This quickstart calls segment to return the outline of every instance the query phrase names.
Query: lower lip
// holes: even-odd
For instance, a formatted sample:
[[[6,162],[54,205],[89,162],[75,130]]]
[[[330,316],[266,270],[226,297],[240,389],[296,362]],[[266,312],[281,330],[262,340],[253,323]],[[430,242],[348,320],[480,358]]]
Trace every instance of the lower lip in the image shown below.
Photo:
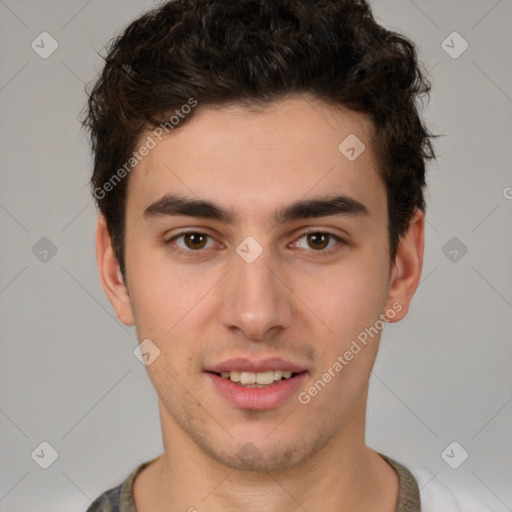
[[[307,372],[303,372],[291,378],[287,379],[283,379],[263,388],[254,388],[244,387],[235,383],[230,380],[213,373],[207,373],[215,387],[226,399],[238,408],[249,410],[266,410],[276,408],[297,392],[307,375]]]

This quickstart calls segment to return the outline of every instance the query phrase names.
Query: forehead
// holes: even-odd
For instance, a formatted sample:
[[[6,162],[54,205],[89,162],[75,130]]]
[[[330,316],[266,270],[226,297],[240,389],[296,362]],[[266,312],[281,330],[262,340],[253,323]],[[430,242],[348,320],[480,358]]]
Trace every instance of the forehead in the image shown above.
[[[240,105],[226,105],[214,108],[197,106],[193,117],[181,127],[177,127],[160,141],[154,137],[156,145],[136,166],[131,174],[128,187],[128,206],[142,210],[167,194],[177,193],[223,204],[238,213],[237,218],[264,216],[293,200],[337,194],[346,195],[366,205],[371,213],[380,214],[385,207],[386,199],[371,141],[371,124],[365,116],[351,111],[337,108],[320,101],[296,97],[274,103],[263,109],[246,108]],[[141,141],[152,135],[149,130],[141,136]]]

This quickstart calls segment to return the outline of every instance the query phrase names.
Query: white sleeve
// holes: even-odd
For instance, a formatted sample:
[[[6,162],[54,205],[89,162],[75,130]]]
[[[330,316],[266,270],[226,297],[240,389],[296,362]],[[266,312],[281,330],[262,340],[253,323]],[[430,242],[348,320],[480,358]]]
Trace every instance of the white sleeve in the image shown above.
[[[420,490],[421,512],[496,512],[496,510],[478,500],[474,497],[460,490],[451,490],[427,471],[423,469],[410,469],[417,482]]]

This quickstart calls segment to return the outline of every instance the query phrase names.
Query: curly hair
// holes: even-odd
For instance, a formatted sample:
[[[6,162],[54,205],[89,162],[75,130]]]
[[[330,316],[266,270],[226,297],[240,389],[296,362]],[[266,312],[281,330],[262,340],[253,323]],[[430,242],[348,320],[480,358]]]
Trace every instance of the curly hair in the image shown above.
[[[416,208],[425,211],[424,189],[426,160],[435,158],[432,142],[433,137],[419,116],[419,100],[430,92],[430,84],[421,68],[413,41],[377,24],[367,1],[361,0],[171,0],[143,14],[107,45],[105,64],[89,95],[83,126],[89,130],[94,161],[91,183],[98,208],[105,217],[115,253],[124,277],[124,243],[127,179],[119,180],[111,187],[104,187],[116,172],[131,159],[136,143],[145,130],[167,123],[170,114],[193,100],[201,107],[237,103],[249,106],[262,107],[280,99],[303,94],[368,115],[373,125],[373,146],[377,155],[380,175],[387,191],[390,258],[394,261],[400,238],[406,231]],[[194,116],[193,109],[188,116],[181,116],[178,129]]]

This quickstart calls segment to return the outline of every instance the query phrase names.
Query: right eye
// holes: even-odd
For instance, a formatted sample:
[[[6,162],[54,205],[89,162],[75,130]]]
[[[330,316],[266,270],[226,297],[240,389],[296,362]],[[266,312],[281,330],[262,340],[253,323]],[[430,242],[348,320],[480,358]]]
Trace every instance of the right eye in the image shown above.
[[[211,239],[210,235],[203,232],[195,231],[185,231],[187,232],[182,232],[174,236],[165,243],[169,245],[173,251],[187,253],[201,252],[202,249],[207,249],[212,247],[212,245],[207,246],[208,239]],[[183,246],[176,242],[176,241],[181,239],[183,242]],[[176,245],[179,249],[172,247]],[[214,242],[213,246],[215,246]]]

